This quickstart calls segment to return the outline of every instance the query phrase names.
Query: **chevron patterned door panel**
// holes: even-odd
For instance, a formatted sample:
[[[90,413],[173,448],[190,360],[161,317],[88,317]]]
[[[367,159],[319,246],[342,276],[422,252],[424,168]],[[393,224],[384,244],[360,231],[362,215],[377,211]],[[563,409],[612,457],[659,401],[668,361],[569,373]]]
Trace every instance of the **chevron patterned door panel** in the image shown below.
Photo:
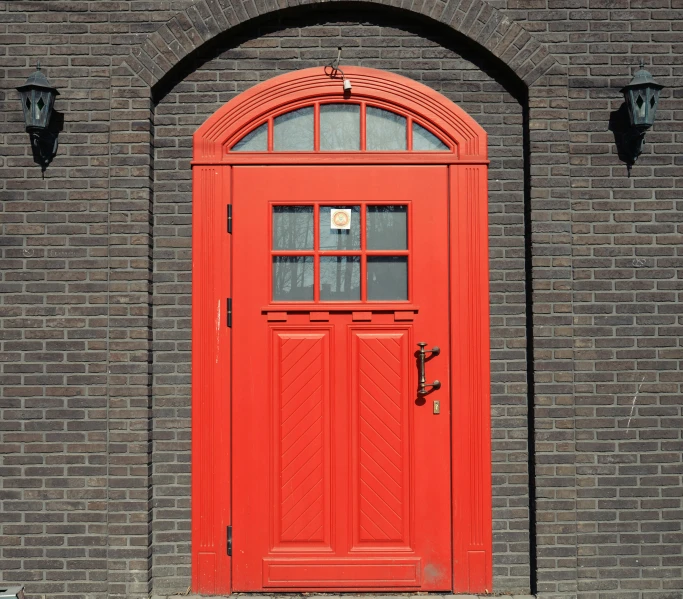
[[[232,576],[234,591],[447,591],[452,588],[450,442],[450,358],[448,316],[448,178],[445,166],[272,166],[265,169],[245,166],[233,168],[233,252],[238,257],[233,275],[232,366],[233,461]],[[417,342],[440,347],[424,363],[425,376],[421,386]]]
[[[274,329],[272,333],[273,365],[273,384],[272,411],[274,416],[272,441],[275,461],[273,486],[280,498],[274,505],[274,546],[285,546],[289,543],[330,547],[330,491],[329,468],[330,455],[329,410],[329,333],[284,331]]]
[[[354,548],[385,547],[409,547],[410,501],[410,433],[408,372],[412,367],[408,348],[409,330],[373,331],[352,329],[352,440],[353,520]]]

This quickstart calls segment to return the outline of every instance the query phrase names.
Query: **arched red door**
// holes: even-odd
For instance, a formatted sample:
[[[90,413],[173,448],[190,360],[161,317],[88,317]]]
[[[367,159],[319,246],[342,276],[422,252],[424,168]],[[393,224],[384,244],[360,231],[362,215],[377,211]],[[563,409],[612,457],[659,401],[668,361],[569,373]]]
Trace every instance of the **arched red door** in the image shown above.
[[[314,68],[275,78],[237,97],[209,120],[195,135],[193,234],[193,583],[198,592],[333,590],[491,591],[490,459],[488,413],[488,304],[485,134],[467,115],[432,90],[401,77],[367,69],[344,69],[354,88],[345,95],[341,81]]]

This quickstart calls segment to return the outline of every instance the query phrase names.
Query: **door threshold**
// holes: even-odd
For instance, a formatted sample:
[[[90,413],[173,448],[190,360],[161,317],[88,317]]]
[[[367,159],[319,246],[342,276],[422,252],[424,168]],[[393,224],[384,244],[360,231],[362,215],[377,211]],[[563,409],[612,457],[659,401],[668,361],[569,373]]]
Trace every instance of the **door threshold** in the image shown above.
[[[248,593],[238,592],[231,595],[203,595],[191,594],[169,595],[152,595],[149,599],[205,599],[209,596],[213,599],[247,598],[262,599],[278,598],[287,599],[330,599],[334,598],[349,599],[353,598],[364,599],[399,599],[403,598],[450,599],[536,599],[536,595],[508,594],[457,594],[433,592],[398,592],[370,593],[348,592],[334,592],[324,593],[320,592],[310,593],[295,592],[289,593]]]

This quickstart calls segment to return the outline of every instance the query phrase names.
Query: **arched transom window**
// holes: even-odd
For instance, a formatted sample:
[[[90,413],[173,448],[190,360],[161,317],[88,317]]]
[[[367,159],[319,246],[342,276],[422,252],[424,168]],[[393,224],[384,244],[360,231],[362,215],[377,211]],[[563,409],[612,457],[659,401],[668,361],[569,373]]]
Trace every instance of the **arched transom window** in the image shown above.
[[[405,152],[454,152],[453,145],[445,141],[410,114],[402,113],[364,103],[325,103],[319,102],[270,117],[260,122],[229,148],[233,152]]]

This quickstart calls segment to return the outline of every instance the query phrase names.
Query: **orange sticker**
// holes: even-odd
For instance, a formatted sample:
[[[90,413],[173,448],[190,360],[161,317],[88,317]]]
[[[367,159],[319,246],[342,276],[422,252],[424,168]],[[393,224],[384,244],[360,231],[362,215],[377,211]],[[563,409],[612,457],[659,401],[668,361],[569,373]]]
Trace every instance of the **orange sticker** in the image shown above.
[[[331,209],[331,229],[343,229],[347,230],[350,229],[351,223],[351,209]]]

